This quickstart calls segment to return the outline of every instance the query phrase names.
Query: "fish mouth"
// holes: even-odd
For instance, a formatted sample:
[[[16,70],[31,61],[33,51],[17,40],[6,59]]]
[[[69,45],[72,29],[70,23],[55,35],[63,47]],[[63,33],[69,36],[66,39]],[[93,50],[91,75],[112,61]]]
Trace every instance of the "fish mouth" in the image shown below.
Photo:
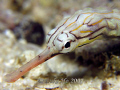
[[[54,53],[50,51],[50,48],[46,48],[44,51],[31,60],[24,65],[20,67],[20,68],[15,71],[14,71],[11,73],[4,76],[4,81],[7,82],[14,82],[20,78],[22,76],[32,69],[40,64],[41,64],[51,58],[58,54],[59,53]]]

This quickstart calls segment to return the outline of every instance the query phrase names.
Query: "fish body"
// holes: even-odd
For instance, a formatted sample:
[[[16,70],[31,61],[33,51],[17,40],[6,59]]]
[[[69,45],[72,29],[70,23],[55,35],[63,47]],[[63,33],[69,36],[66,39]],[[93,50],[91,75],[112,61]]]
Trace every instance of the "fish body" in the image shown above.
[[[77,47],[81,47],[82,46],[90,43],[96,40],[112,37],[116,38],[120,36],[120,12],[117,10],[107,11],[109,10],[102,10],[102,11],[91,9],[83,9],[85,10],[80,10],[78,11],[73,15],[65,18],[53,29],[47,34],[46,38],[47,46],[45,50],[30,61],[21,67],[17,70],[5,76],[5,81],[10,82],[14,82],[30,70],[35,67],[44,62],[48,60],[52,57],[58,54],[62,53],[66,53],[74,51]]]
[[[120,12],[117,10],[108,11],[104,10],[99,12],[99,11],[91,9],[89,10],[80,10],[78,11],[73,15],[69,17],[65,18],[53,29],[48,33],[46,38],[47,44],[48,47],[51,48],[52,51],[63,53],[71,52],[72,51],[78,47],[82,46],[94,41],[94,40],[106,38],[103,36],[113,36],[115,37],[120,36]],[[70,47],[66,48],[65,49],[65,45],[66,43],[70,43]]]

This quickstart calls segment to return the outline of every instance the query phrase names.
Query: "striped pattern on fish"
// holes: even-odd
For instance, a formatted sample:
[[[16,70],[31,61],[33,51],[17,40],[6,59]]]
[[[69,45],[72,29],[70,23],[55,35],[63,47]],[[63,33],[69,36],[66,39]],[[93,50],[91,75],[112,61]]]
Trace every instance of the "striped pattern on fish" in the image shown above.
[[[113,38],[120,36],[120,12],[117,10],[108,11],[106,10],[100,10],[102,11],[91,9],[87,9],[83,10],[80,10],[78,11],[73,15],[69,17],[65,18],[53,29],[48,33],[46,38],[47,46],[45,50],[40,54],[38,55],[29,62],[24,65],[17,70],[5,76],[5,81],[10,82],[14,82],[30,70],[35,67],[44,62],[48,60],[54,56],[59,54],[62,53],[66,53],[71,52],[77,48],[90,43],[96,40],[106,38],[105,36],[109,37],[110,36],[115,37]]]

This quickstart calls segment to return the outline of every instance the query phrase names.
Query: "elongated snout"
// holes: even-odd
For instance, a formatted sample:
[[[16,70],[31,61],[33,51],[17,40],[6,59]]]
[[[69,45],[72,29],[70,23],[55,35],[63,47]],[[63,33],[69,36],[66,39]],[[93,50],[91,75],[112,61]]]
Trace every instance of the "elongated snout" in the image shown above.
[[[46,48],[42,53],[38,55],[30,61],[21,67],[17,70],[9,74],[5,75],[4,80],[7,82],[14,82],[20,78],[22,76],[35,67],[42,63],[46,61],[55,55],[57,54],[50,52],[50,49]]]

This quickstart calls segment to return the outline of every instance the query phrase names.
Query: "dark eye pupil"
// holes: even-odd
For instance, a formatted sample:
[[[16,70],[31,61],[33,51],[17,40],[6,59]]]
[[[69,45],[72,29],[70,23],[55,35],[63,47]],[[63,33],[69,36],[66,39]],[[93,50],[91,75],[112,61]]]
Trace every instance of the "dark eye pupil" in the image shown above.
[[[68,42],[65,44],[65,48],[69,48],[70,46],[70,42]]]

